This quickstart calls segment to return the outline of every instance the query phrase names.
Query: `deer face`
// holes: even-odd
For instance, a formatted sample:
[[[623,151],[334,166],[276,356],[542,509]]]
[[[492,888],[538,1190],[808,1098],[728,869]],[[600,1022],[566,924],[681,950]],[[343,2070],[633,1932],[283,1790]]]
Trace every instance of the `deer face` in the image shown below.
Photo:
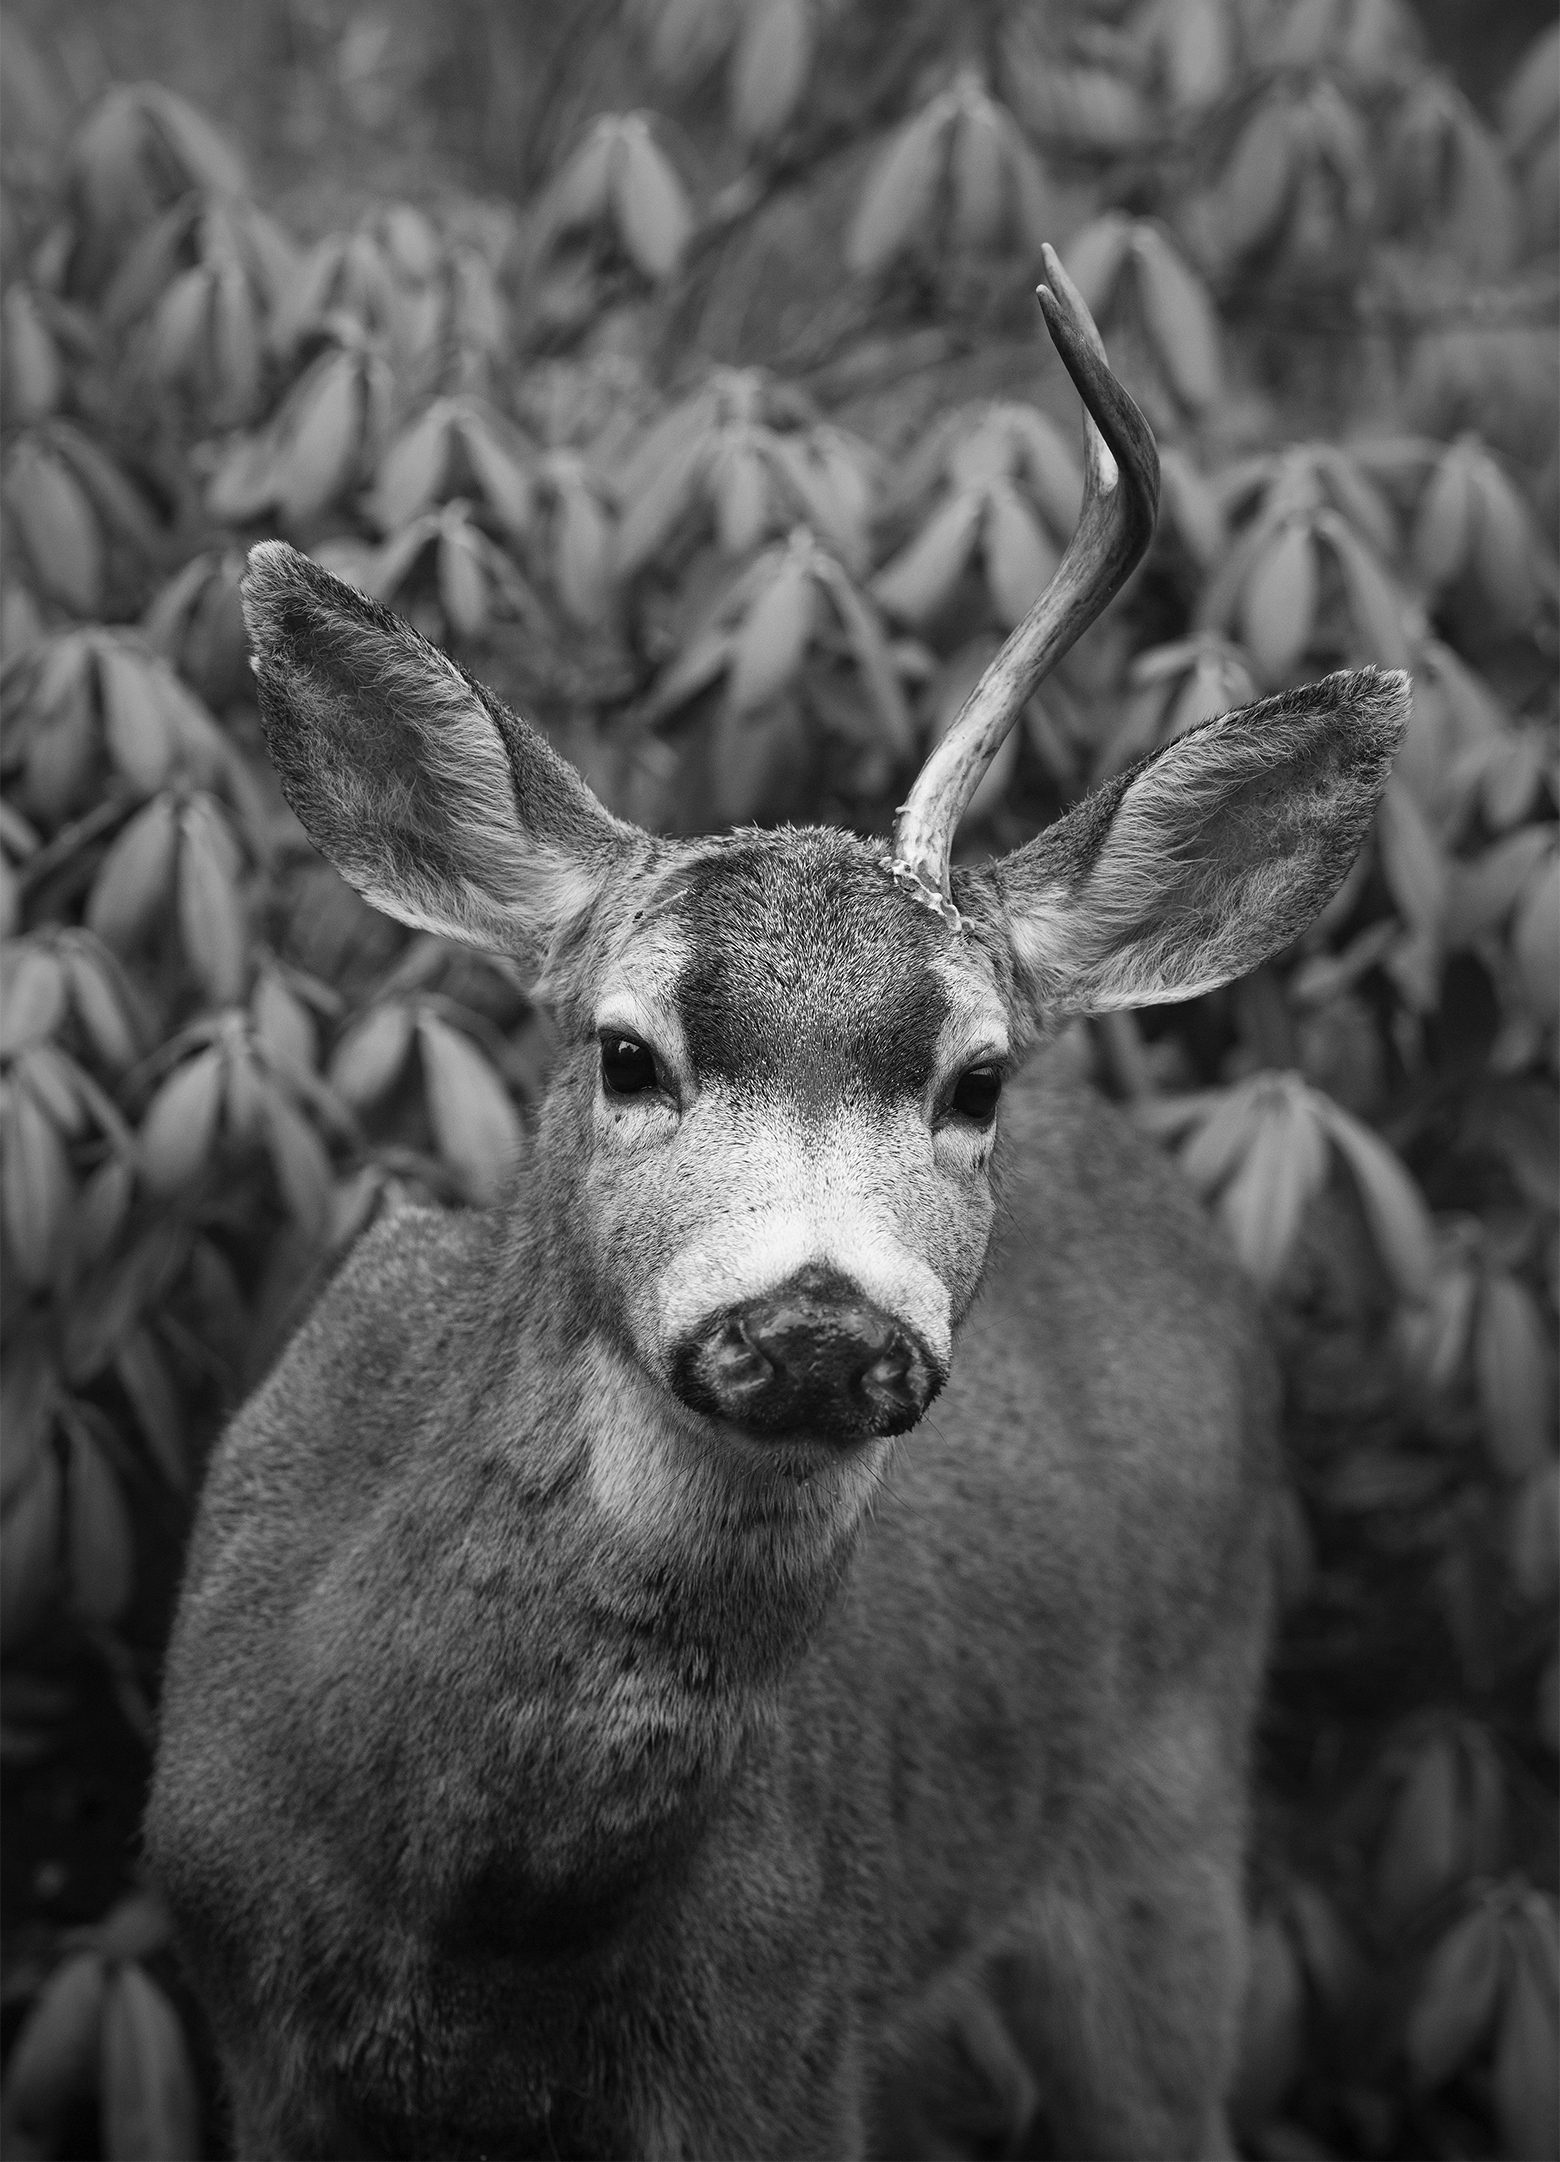
[[[571,1093],[588,1099],[588,1149],[580,1194],[599,1280],[622,1285],[622,1323],[641,1362],[689,1407],[757,1433],[850,1442],[914,1426],[948,1374],[953,1328],[975,1291],[992,1215],[989,1169],[998,1098],[1012,1043],[1008,1016],[989,964],[889,883],[880,854],[848,835],[815,830],[694,845],[653,880],[586,996],[573,1002]]]
[[[1406,714],[1406,681],[1366,670],[1273,698],[1195,730],[1101,789],[1011,857],[953,878],[963,929],[906,895],[882,846],[819,828],[665,844],[611,817],[541,738],[398,620],[277,542],[253,550],[244,592],[268,743],[289,799],[316,843],[375,904],[412,924],[516,955],[542,973],[561,1018],[568,1056],[543,1118],[542,1147],[573,1252],[585,1251],[592,1313],[604,1327],[598,1396],[619,1385],[624,1360],[690,1428],[847,1450],[913,1427],[948,1374],[953,1330],[975,1291],[993,1212],[989,1175],[996,1100],[1006,1065],[1046,1017],[1185,997],[1241,974],[1302,931],[1342,878],[1364,834]],[[922,782],[947,825],[935,760]]]

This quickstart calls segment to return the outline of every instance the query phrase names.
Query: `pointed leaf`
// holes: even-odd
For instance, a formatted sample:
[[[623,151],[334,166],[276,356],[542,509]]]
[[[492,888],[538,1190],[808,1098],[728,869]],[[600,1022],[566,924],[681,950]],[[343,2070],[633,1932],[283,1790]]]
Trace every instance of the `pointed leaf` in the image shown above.
[[[1013,487],[1000,481],[989,488],[983,538],[987,582],[999,621],[1010,630],[1023,620],[1059,565],[1059,554],[1041,530]]]
[[[166,1996],[140,1965],[129,1961],[118,1968],[109,1984],[104,2024],[102,2072],[106,2150],[113,2162],[193,2162],[199,2153],[199,2104],[187,2044],[177,2015]]]
[[[872,170],[845,243],[845,263],[855,274],[870,276],[882,271],[928,223],[938,176],[940,140],[953,119],[955,104],[946,95],[936,98],[891,139]]]
[[[1416,1185],[1393,1152],[1373,1132],[1320,1094],[1314,1097],[1331,1139],[1347,1160],[1379,1253],[1402,1296],[1419,1302],[1429,1294],[1432,1276],[1434,1241],[1430,1216]]]
[[[73,1606],[87,1620],[107,1624],[117,1620],[130,1600],[133,1584],[134,1555],[133,1530],[120,1484],[96,1441],[79,1421],[72,1424],[67,1485],[67,1553]]]
[[[212,999],[219,1004],[231,1003],[242,995],[248,963],[247,933],[241,899],[234,882],[230,840],[210,802],[195,797],[182,813],[177,899],[181,941],[190,965]]]
[[[1156,227],[1140,224],[1134,233],[1132,243],[1146,328],[1167,379],[1182,403],[1194,413],[1205,411],[1218,398],[1223,384],[1218,320],[1208,290]]]
[[[912,542],[879,572],[871,585],[874,598],[889,615],[916,626],[929,621],[948,598],[967,565],[986,511],[986,492],[966,488],[947,499]]]
[[[162,1084],[148,1107],[139,1134],[140,1159],[147,1184],[155,1195],[172,1196],[191,1183],[205,1168],[211,1153],[222,1092],[223,1062],[220,1050],[211,1046],[179,1068]]]
[[[733,54],[730,87],[732,121],[738,138],[745,143],[765,143],[777,136],[795,111],[811,65],[815,28],[810,0],[766,0],[764,5],[747,9]]]
[[[1309,520],[1295,519],[1282,528],[1253,566],[1241,602],[1242,640],[1256,661],[1265,682],[1278,686],[1288,682],[1310,643],[1315,612],[1317,579],[1314,544]]]
[[[803,662],[817,622],[817,594],[814,578],[806,564],[790,554],[782,558],[775,574],[752,607],[737,638],[728,691],[732,714],[741,715],[761,706],[793,679]]]
[[[1492,2025],[1501,1970],[1501,1931],[1495,1916],[1486,1905],[1479,1905],[1440,1941],[1426,1968],[1406,2027],[1405,2046],[1416,2086],[1428,2090],[1441,2085],[1477,2051]]]
[[[626,123],[611,173],[613,213],[624,251],[644,276],[659,282],[671,276],[679,267],[694,226],[681,180],[640,119]]]
[[[366,1109],[379,1100],[394,1084],[402,1070],[412,1034],[413,1014],[404,1003],[392,1002],[374,1007],[346,1033],[332,1054],[327,1074],[331,1085],[345,1102],[357,1109]]]
[[[425,1011],[417,1020],[430,1118],[440,1153],[456,1172],[467,1194],[474,1200],[491,1204],[502,1197],[521,1150],[521,1131],[516,1111],[496,1071],[470,1040]]]
[[[126,825],[102,862],[88,899],[86,925],[109,945],[124,950],[134,945],[166,902],[172,883],[177,833],[175,807],[170,797],[159,796]]]

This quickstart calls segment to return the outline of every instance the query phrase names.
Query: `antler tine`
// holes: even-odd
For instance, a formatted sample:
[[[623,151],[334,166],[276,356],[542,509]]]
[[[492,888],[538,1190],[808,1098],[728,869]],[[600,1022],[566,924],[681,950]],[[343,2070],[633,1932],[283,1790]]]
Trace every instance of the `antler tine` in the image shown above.
[[[956,720],[922,767],[895,824],[893,874],[929,906],[950,917],[949,864],[955,828],[983,775],[1034,688],[1114,596],[1146,550],[1155,527],[1160,465],[1152,434],[1140,411],[1111,372],[1097,326],[1053,248],[1048,245],[1041,252],[1048,281],[1036,293],[1051,337],[1086,406],[1085,495],[1081,520],[1054,577],[979,680]]]

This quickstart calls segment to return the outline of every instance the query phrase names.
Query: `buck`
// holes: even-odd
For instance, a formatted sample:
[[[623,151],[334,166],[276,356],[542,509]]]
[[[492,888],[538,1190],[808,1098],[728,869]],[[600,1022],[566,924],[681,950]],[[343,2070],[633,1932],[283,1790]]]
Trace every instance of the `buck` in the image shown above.
[[[148,1844],[219,2043],[241,2156],[839,2157],[957,2151],[960,2137],[1072,2157],[1229,2155],[1223,2106],[1242,1991],[1246,1739],[1263,1658],[1273,1379],[1238,1273],[1173,1171],[1043,1049],[1056,1018],[1194,996],[1293,941],[1337,886],[1362,841],[1405,718],[1406,679],[1363,669],[1270,698],[1182,735],[1002,860],[949,870],[958,816],[1036,681],[1121,585],[1153,531],[1158,455],[1076,292],[1048,253],[1045,320],[1088,409],[1085,510],[1061,568],[919,775],[888,846],[827,828],[662,839],[616,820],[540,736],[404,624],[276,541],[252,549],[243,593],[270,753],[308,833],[362,895],[401,921],[522,959],[557,1019],[559,1061],[509,1205],[494,1212],[401,1211],[366,1236],[212,1458],[168,1664]]]

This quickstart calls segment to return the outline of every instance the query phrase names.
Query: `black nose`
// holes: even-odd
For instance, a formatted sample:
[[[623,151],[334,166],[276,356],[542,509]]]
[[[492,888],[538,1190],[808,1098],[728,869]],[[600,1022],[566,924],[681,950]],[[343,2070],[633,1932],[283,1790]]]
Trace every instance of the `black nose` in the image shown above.
[[[848,1441],[900,1433],[917,1423],[945,1379],[940,1367],[913,1332],[873,1303],[840,1271],[814,1263],[798,1271],[776,1290],[718,1313],[676,1351],[672,1385],[689,1405],[760,1433]]]

